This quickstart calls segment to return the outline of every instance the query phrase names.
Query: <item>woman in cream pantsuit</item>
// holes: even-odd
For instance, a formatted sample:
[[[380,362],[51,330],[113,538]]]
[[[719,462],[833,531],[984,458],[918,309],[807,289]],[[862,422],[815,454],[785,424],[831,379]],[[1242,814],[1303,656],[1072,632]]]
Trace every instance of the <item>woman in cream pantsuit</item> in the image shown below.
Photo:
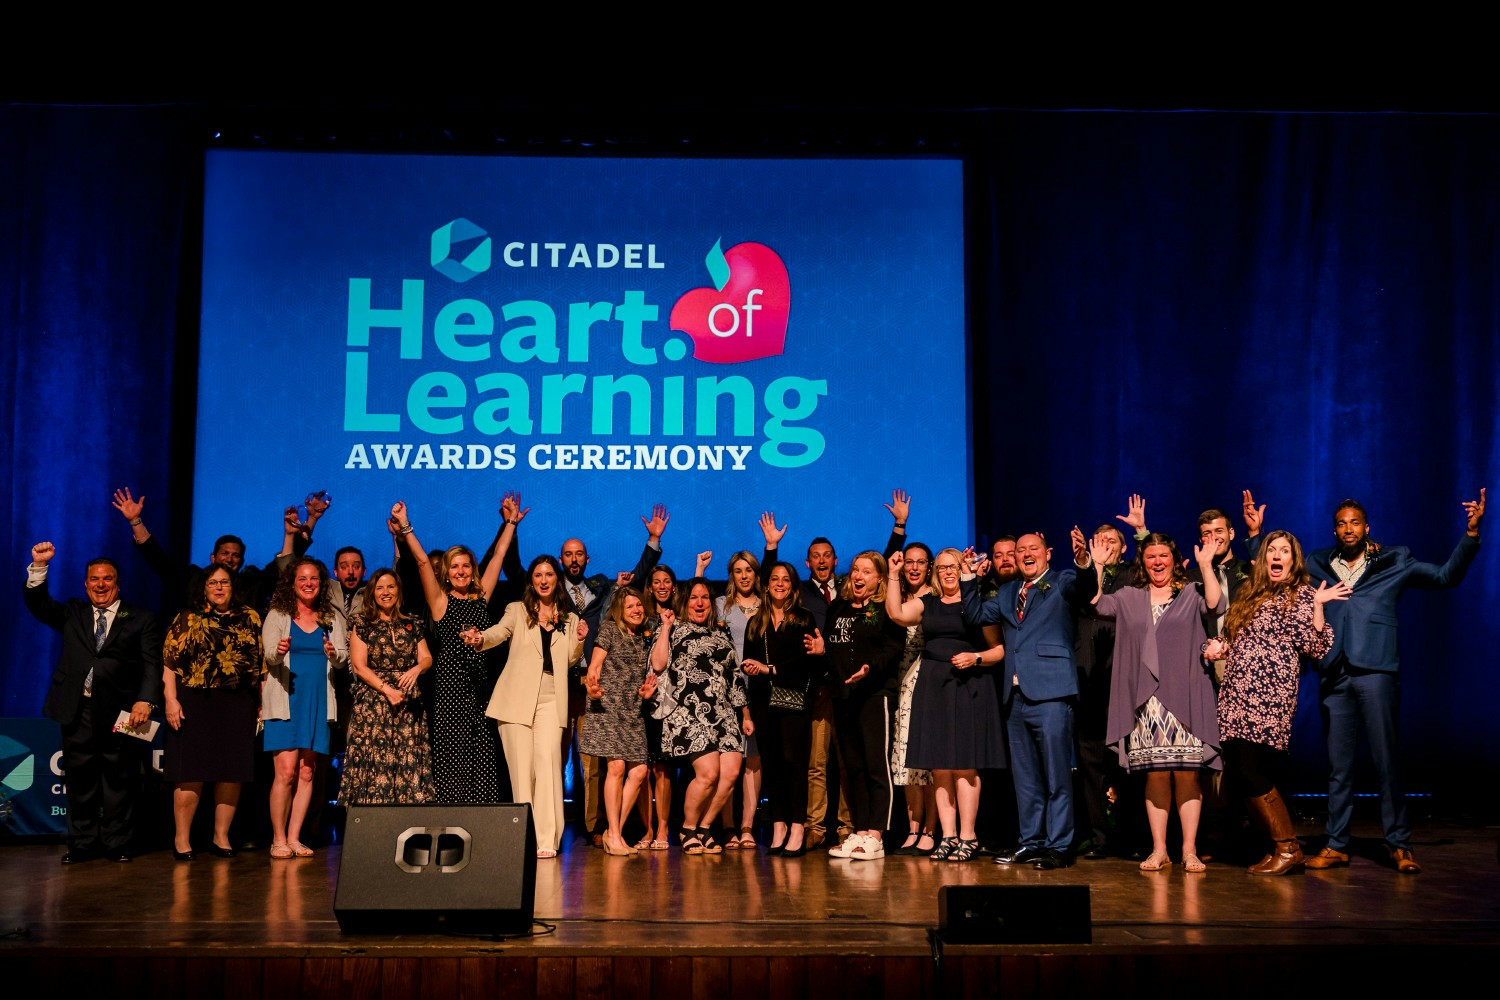
[[[515,801],[532,804],[539,858],[556,858],[564,825],[563,812],[561,744],[567,717],[567,678],[570,667],[581,659],[587,628],[560,587],[561,571],[556,559],[544,554],[531,561],[523,599],[508,606],[500,622],[481,633],[470,628],[462,637],[469,646],[488,650],[510,639],[507,661],[495,685],[485,715],[497,721]]]

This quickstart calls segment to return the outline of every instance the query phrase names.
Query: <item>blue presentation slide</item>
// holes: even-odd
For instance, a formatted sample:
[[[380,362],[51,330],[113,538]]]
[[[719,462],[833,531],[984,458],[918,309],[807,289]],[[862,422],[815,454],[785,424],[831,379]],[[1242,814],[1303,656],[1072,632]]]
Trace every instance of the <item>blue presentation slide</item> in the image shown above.
[[[709,575],[722,577],[731,551],[763,547],[758,518],[767,509],[789,528],[782,550],[798,568],[813,536],[832,538],[843,570],[857,551],[884,545],[893,487],[913,494],[911,536],[937,547],[973,543],[961,162],[951,158],[822,159],[556,158],[212,150],[207,156],[200,369],[192,552],[203,557],[223,532],[244,536],[252,563],[268,562],[280,543],[281,511],[318,489],[334,498],[312,553],[328,560],[339,544],[361,545],[370,568],[390,562],[391,541],[383,523],[393,501],[403,500],[425,547],[487,546],[499,524],[499,498],[514,489],[531,511],[520,530],[523,559],[583,538],[595,573],[630,569],[646,537],[640,518],[659,502],[671,512],[663,560],[685,575],[702,549],[716,553]]]

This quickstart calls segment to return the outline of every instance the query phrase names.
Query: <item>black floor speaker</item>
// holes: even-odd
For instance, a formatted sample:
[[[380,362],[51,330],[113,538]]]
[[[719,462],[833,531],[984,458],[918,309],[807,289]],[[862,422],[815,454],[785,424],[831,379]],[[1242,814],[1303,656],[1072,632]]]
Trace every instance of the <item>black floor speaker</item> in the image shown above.
[[[348,813],[333,910],[344,933],[389,933],[445,929],[468,933],[525,933],[533,920],[536,871],[536,843],[528,804],[440,805],[353,805]]]
[[[968,886],[946,885],[938,888],[939,936],[945,944],[1042,944],[1091,943],[1091,912],[1089,887],[1085,885],[1020,885]]]

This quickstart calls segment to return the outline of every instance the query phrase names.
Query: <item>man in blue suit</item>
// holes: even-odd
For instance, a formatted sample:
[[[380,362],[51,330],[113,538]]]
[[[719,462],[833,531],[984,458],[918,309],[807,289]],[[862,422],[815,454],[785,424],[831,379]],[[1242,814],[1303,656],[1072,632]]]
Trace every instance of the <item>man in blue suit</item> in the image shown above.
[[[1465,501],[1466,533],[1444,566],[1416,561],[1406,547],[1382,547],[1370,538],[1365,508],[1352,498],[1339,503],[1334,516],[1336,546],[1310,553],[1306,566],[1314,582],[1347,583],[1353,588],[1348,601],[1327,604],[1324,611],[1335,635],[1334,645],[1319,664],[1321,704],[1331,770],[1328,799],[1327,845],[1306,863],[1311,870],[1348,866],[1353,797],[1353,772],[1360,724],[1364,725],[1381,791],[1382,819],[1386,844],[1398,873],[1415,874],[1421,871],[1410,847],[1410,823],[1397,772],[1397,728],[1399,697],[1398,601],[1407,588],[1442,589],[1457,587],[1480,549],[1479,528],[1486,507],[1483,488],[1477,501]],[[1256,508],[1250,491],[1244,491],[1244,513],[1252,556],[1256,550],[1266,505]]]
[[[1091,602],[1097,589],[1096,573],[1050,569],[1051,551],[1040,534],[1026,534],[1017,539],[1016,554],[1019,577],[1001,586],[998,593],[980,606],[973,583],[966,585],[966,596],[979,624],[1001,624],[1004,639],[1001,690],[1021,836],[1018,848],[997,857],[997,864],[1029,864],[1043,870],[1070,866],[1073,837],[1072,771],[1074,747],[1074,710],[1079,687],[1074,649],[1076,612]],[[1075,526],[1071,534],[1076,566],[1081,570],[1091,567],[1082,532]]]

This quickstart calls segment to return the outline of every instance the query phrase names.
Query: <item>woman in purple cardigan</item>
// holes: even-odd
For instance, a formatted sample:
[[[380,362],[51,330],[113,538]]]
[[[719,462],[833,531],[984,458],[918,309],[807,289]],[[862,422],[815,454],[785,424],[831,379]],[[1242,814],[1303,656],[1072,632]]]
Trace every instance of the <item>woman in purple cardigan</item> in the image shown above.
[[[1165,841],[1174,788],[1182,834],[1182,864],[1188,873],[1204,872],[1204,864],[1196,855],[1196,835],[1202,803],[1199,770],[1222,769],[1215,690],[1200,649],[1207,638],[1203,617],[1222,613],[1226,602],[1212,565],[1213,545],[1195,546],[1194,557],[1202,571],[1203,583],[1189,583],[1174,541],[1166,535],[1154,532],[1139,542],[1134,585],[1095,598],[1099,616],[1116,620],[1116,638],[1106,741],[1117,749],[1121,765],[1132,772],[1145,774],[1147,815],[1153,842],[1152,854],[1139,865],[1142,871],[1161,871],[1171,864]],[[1100,535],[1093,542],[1096,572],[1101,573],[1109,554]]]

